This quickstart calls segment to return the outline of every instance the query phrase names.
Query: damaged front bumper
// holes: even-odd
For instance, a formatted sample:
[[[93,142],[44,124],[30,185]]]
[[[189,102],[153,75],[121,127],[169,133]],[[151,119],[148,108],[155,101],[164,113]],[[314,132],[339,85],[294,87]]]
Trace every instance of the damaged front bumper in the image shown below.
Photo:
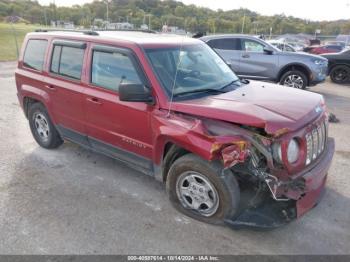
[[[315,167],[309,171],[301,175],[305,182],[305,187],[304,192],[300,198],[296,200],[281,201],[277,201],[271,197],[271,195],[257,205],[250,206],[242,211],[240,213],[237,217],[225,220],[226,223],[236,229],[246,227],[262,229],[270,229],[280,227],[301,216],[318,204],[325,190],[325,185],[329,168],[331,164],[335,149],[334,139],[328,138],[327,149]]]

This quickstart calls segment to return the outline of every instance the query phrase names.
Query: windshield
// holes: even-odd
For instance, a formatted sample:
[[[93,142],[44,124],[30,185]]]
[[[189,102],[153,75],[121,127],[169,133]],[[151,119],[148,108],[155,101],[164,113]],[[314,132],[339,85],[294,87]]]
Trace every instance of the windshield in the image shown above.
[[[146,51],[147,55],[163,87],[168,95],[171,96],[172,90],[174,96],[185,94],[196,93],[219,90],[224,88],[232,83],[240,81],[239,79],[230,68],[211,48],[204,44],[197,44],[195,45],[186,45],[181,47],[148,49]]]

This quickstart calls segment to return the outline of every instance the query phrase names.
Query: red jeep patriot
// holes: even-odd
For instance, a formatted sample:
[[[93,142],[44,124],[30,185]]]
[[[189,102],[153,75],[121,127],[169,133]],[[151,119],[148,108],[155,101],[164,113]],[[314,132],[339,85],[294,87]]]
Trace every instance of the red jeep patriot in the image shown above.
[[[201,40],[141,32],[97,31],[64,32],[54,31],[37,31],[26,36],[16,72],[16,81],[19,101],[29,122],[33,136],[39,145],[48,149],[56,148],[68,140],[121,161],[164,183],[171,202],[182,213],[202,221],[216,224],[227,223],[235,227],[249,226],[264,228],[277,227],[302,215],[317,204],[324,190],[327,174],[334,152],[334,140],[328,137],[328,124],[325,104],[322,95],[266,83],[240,80],[224,61]]]

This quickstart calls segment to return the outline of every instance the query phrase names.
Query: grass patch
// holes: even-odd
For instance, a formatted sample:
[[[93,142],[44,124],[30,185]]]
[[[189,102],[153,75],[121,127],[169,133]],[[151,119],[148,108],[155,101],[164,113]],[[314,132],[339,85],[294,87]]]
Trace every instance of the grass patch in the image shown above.
[[[0,61],[13,61],[17,59],[17,54],[15,41],[14,34],[10,23],[0,23]],[[43,26],[38,25],[14,24],[13,23],[13,27],[16,33],[19,51],[20,51],[24,37],[29,32],[31,32],[38,28],[40,28]]]

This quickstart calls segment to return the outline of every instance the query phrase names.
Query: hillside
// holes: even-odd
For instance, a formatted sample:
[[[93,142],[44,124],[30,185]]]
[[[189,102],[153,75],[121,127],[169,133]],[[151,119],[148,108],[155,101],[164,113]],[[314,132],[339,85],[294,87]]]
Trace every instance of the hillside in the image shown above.
[[[221,10],[215,11],[210,9],[185,4],[171,0],[111,0],[109,4],[109,20],[113,22],[129,21],[138,27],[144,22],[148,23],[149,16],[150,14],[151,29],[160,30],[163,24],[167,24],[173,26],[177,26],[191,32],[204,31],[211,33],[234,33],[241,32],[244,19],[244,33],[261,34],[269,34],[272,27],[272,34],[295,33],[306,33],[313,34],[316,29],[321,29],[323,35],[335,35],[341,33],[350,33],[350,20],[312,22],[292,17],[287,17],[282,14],[273,16],[263,16],[246,9],[242,9],[226,11]],[[66,7],[57,7],[52,4],[49,6],[41,6],[37,1],[21,0],[0,0],[0,17],[4,18],[12,15],[19,16],[25,19],[30,23],[49,24],[51,20],[64,20],[73,21],[75,25],[80,25],[86,27],[90,27],[95,18],[101,18],[106,19],[106,11],[107,7],[105,2],[97,1],[80,6]]]

